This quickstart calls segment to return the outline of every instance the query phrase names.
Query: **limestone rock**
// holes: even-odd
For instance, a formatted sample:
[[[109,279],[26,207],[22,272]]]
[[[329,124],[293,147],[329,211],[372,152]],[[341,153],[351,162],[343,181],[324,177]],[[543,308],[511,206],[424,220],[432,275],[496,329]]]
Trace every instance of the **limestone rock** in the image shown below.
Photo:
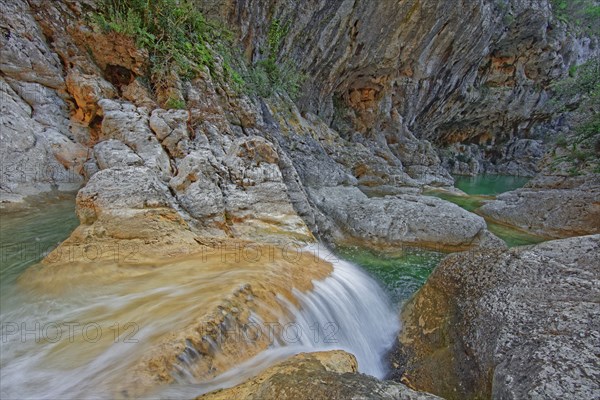
[[[543,236],[556,238],[592,234],[600,232],[600,174],[590,174],[585,176],[575,177],[568,177],[541,175],[526,185],[526,187],[499,195],[495,200],[483,205],[477,212],[501,223],[515,226]]]
[[[383,245],[405,244],[422,245],[436,245],[457,249],[464,249],[474,245],[486,230],[486,223],[482,218],[446,201],[431,197],[408,195],[389,196],[382,198],[369,198],[355,187],[331,187],[311,191],[311,197],[325,214],[331,217],[347,237],[339,240],[355,240],[362,242]]]
[[[145,107],[149,109],[157,108],[157,104],[153,99],[152,95],[149,90],[143,82],[138,78],[129,84],[122,87],[123,97],[127,100],[133,103],[139,107]]]
[[[63,190],[74,190],[80,186],[82,179],[79,174],[87,153],[82,147],[55,130],[52,126],[43,125],[44,119],[36,120],[37,114],[34,108],[4,80],[0,76],[0,97],[4,100],[0,101],[0,139],[2,143],[0,147],[0,164],[1,168],[0,191],[2,201],[22,201],[24,196],[36,194],[56,188]],[[43,96],[36,102],[31,103],[35,105],[52,101],[53,97],[47,98]],[[40,96],[49,93],[45,91],[39,91]]]
[[[600,235],[551,241],[534,246],[514,248],[509,250],[477,251],[457,254],[446,257],[430,277],[425,285],[405,307],[402,314],[404,326],[399,339],[403,367],[397,374],[414,387],[434,393],[449,399],[490,398],[498,399],[537,398],[561,398],[584,399],[597,397],[600,390],[600,370],[597,360],[597,344],[600,337],[599,277],[600,273]]]
[[[67,89],[75,100],[78,107],[77,118],[86,123],[90,123],[101,110],[97,102],[105,98],[112,98],[116,97],[117,93],[116,89],[107,81],[96,75],[86,75],[73,68],[67,75],[66,80]]]
[[[176,176],[171,179],[169,185],[175,192],[178,200],[182,206],[191,216],[204,222],[208,218],[216,218],[220,222],[224,222],[224,202],[222,192],[220,186],[219,163],[209,150],[199,150],[189,153],[178,165],[178,172]]]
[[[470,144],[472,145],[455,144],[445,148],[441,152],[443,164],[449,171],[460,175],[495,174],[521,176],[534,176],[540,171],[546,151],[544,144],[541,140],[513,138],[507,142],[497,143],[490,145]]]
[[[70,253],[69,261],[100,261],[106,257],[110,259],[114,254],[108,250],[98,255],[89,256],[89,249],[110,248],[117,250],[121,245],[134,250],[145,257],[166,257],[170,255],[186,254],[198,250],[199,245],[194,234],[186,221],[184,214],[178,212],[179,208],[176,201],[171,194],[166,184],[161,181],[153,170],[146,167],[114,167],[97,172],[90,179],[86,186],[80,190],[77,196],[77,212],[81,225],[58,248],[53,251],[53,255]]]
[[[233,388],[220,390],[200,396],[196,400],[213,400],[246,399],[264,400],[287,399],[291,400],[312,399],[334,400],[399,399],[413,400],[439,399],[436,396],[414,391],[403,385],[387,381],[379,381],[375,378],[357,373],[357,366],[356,359],[352,355],[342,351],[332,351],[316,353],[305,353],[299,354],[266,370],[255,378]]]
[[[189,113],[185,110],[169,110],[155,109],[150,116],[149,122],[151,129],[155,132],[156,136],[172,157],[180,158],[189,152],[190,143],[189,142],[189,134],[187,125],[189,118]]]
[[[110,139],[101,142],[95,145],[93,150],[94,150],[95,159],[98,167],[101,170],[117,167],[143,166],[143,160],[129,147],[122,142],[114,139]]]
[[[139,108],[130,103],[121,103],[107,99],[103,99],[98,103],[102,108],[104,117],[102,123],[102,134],[104,138],[120,140],[133,149],[136,153],[144,161],[144,165],[154,170],[160,178],[166,181],[171,178],[171,168],[170,159],[155,135],[151,130],[149,126],[149,121],[148,110],[144,108]]]
[[[3,11],[0,17],[0,71],[10,77],[20,81],[35,82],[54,89],[64,88],[64,81],[59,57],[50,49],[39,26],[36,22],[27,3],[23,1],[4,0],[0,2],[0,7]]]
[[[536,121],[550,117],[544,109],[549,97],[545,83],[562,74],[584,53],[589,57],[594,51],[583,50],[574,35],[566,32],[565,25],[555,19],[549,2],[544,0],[511,0],[501,4],[480,0],[458,5],[450,0],[435,2],[385,0],[376,2],[356,2],[341,0],[317,0],[310,8],[297,6],[285,2],[228,0],[220,3],[204,2],[199,5],[206,11],[229,22],[235,28],[249,58],[264,55],[268,40],[269,23],[274,17],[290,24],[277,57],[282,60],[290,60],[311,77],[304,85],[299,103],[303,112],[310,112],[335,122],[341,132],[359,132],[367,141],[397,143],[407,129],[421,139],[450,143],[469,140],[484,142],[489,137],[523,136]]]

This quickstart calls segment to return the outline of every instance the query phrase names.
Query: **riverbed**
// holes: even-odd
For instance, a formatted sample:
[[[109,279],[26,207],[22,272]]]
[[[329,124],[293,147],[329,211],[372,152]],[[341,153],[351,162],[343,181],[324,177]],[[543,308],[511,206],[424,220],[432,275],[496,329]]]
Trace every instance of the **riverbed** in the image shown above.
[[[52,194],[37,199],[24,209],[10,212],[1,210],[0,241],[3,253],[0,262],[2,339],[1,344],[2,398],[115,398],[115,387],[122,393],[132,389],[128,375],[165,336],[184,329],[206,308],[214,306],[227,286],[240,284],[261,272],[253,266],[234,268],[225,275],[219,264],[199,266],[195,260],[182,260],[161,266],[142,265],[132,269],[120,268],[114,279],[109,276],[118,270],[109,264],[81,275],[77,269],[62,268],[36,290],[19,280],[25,270],[33,266],[69,235],[78,224],[74,203],[74,194]],[[257,356],[235,365],[228,371],[208,380],[196,379],[192,363],[178,367],[180,372],[172,384],[154,387],[145,395],[154,398],[192,398],[208,391],[237,384],[287,356],[304,351],[344,349],[358,356],[360,372],[382,378],[387,374],[385,357],[400,327],[398,316],[400,308],[424,283],[446,253],[412,247],[405,247],[385,252],[353,247],[338,248],[334,256],[326,258],[334,264],[333,275],[315,284],[314,290],[308,293],[294,292],[294,303],[281,298],[284,313],[278,318],[295,320],[296,333],[304,333],[295,341],[278,341]],[[527,180],[495,176],[457,179],[457,186],[467,194],[432,193],[472,211],[500,192],[521,187]],[[488,222],[488,228],[513,246],[534,243],[544,239]],[[322,249],[312,246],[303,251],[321,253]]]

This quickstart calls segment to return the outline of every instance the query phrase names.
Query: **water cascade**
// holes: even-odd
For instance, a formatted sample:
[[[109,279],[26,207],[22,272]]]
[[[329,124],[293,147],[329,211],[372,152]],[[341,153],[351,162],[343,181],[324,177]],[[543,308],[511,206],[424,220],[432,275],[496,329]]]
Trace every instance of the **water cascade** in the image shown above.
[[[2,398],[78,399],[115,397],[115,387],[121,393],[128,388],[127,376],[139,365],[139,360],[155,349],[159,339],[184,328],[206,309],[218,304],[223,293],[257,272],[250,267],[224,273],[220,265],[199,267],[188,262],[176,262],[165,267],[139,266],[131,270],[109,266],[88,276],[77,270],[61,269],[49,281],[69,289],[54,295],[49,285],[46,291],[24,290],[17,285],[13,286],[10,302],[5,296],[1,314],[2,328]],[[361,372],[382,378],[386,373],[383,359],[399,328],[397,313],[379,284],[357,267],[345,261],[335,260],[333,273],[324,280],[314,282],[314,290],[307,292],[292,290],[294,302],[282,295],[277,297],[280,324],[287,329],[275,337],[269,348],[247,361],[242,360],[224,373],[209,381],[197,379],[194,370],[194,362],[200,355],[190,346],[171,372],[176,379],[174,384],[157,386],[145,394],[149,398],[193,398],[204,392],[234,385],[295,353],[334,349],[342,349],[356,355]],[[68,285],[64,285],[65,274],[79,276]],[[250,319],[261,326],[266,326],[257,314]],[[67,331],[68,322],[77,322],[72,331]],[[117,325],[122,331],[118,334],[114,333]],[[97,277],[110,276],[105,282]],[[97,338],[98,326],[103,336]],[[136,321],[136,325],[128,325],[128,321]]]

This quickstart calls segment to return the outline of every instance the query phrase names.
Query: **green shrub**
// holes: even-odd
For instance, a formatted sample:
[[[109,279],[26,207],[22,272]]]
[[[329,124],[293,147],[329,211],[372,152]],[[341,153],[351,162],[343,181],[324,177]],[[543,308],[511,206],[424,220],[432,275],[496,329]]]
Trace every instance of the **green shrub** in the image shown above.
[[[566,136],[563,134],[562,134],[556,138],[556,146],[559,147],[565,148],[568,146],[568,142]]]
[[[553,89],[562,101],[568,104],[575,101],[576,106],[575,113],[579,122],[575,125],[568,139],[564,137],[557,139],[557,145],[566,148],[570,144],[568,162],[599,162],[599,154],[595,150],[596,143],[600,140],[600,58],[595,58],[571,70],[570,76],[553,85]]]
[[[207,21],[191,0],[103,0],[100,4],[97,12],[91,16],[92,24],[106,32],[112,31],[132,37],[139,47],[146,49],[150,53],[151,72],[155,83],[163,81],[173,68],[182,78],[193,78],[202,66],[214,69],[215,51],[227,47],[222,44],[232,43],[233,35],[229,31],[214,23]]]
[[[279,20],[275,19],[271,23],[267,39],[267,57],[255,63],[249,70],[247,78],[253,92],[262,97],[269,97],[277,92],[287,92],[293,99],[297,96],[304,80],[304,76],[298,72],[297,68],[291,61],[277,62],[277,56],[283,43],[283,41],[289,30],[289,24],[282,24]]]
[[[560,21],[577,30],[581,30],[589,34],[598,34],[599,32],[598,20],[600,19],[600,7],[595,0],[551,0],[552,9],[555,16]]]
[[[184,109],[186,108],[186,104],[184,100],[179,99],[175,98],[170,98],[166,101],[165,105],[165,109]]]

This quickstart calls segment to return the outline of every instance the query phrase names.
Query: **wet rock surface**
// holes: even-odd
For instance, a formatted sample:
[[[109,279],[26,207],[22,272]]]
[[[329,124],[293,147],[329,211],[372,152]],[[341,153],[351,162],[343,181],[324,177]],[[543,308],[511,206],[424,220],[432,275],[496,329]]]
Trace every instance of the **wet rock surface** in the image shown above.
[[[506,250],[466,252],[448,256],[433,273],[425,285],[405,307],[402,313],[404,327],[399,337],[400,359],[405,363],[395,375],[414,387],[451,399],[478,398],[563,398],[586,399],[598,395],[600,371],[597,361],[597,344],[600,333],[599,318],[600,314],[598,277],[600,272],[600,235],[552,241],[537,245]]]
[[[402,399],[413,400],[439,399],[432,395],[414,391],[403,385],[389,381],[380,381],[366,375],[358,374],[356,359],[350,354],[340,351],[299,354],[268,369],[252,380],[235,387],[206,394],[197,398],[197,400],[253,399],[259,400],[280,399],[288,399],[292,400],[309,399],[355,400],[364,399]]]
[[[114,368],[123,368],[120,374],[108,373],[94,383],[112,398],[122,399],[143,397],[161,385],[208,381],[283,341],[283,326],[292,322],[288,304],[297,304],[296,294],[313,290],[313,281],[321,281],[331,274],[333,266],[310,252],[227,239],[219,241],[197,243],[193,253],[165,258],[168,248],[164,241],[153,245],[162,254],[163,258],[151,246],[135,248],[136,241],[112,242],[95,241],[88,244],[91,249],[82,255],[66,242],[46,258],[42,264],[28,269],[19,279],[19,285],[24,289],[54,298],[80,292],[104,293],[103,301],[93,306],[89,317],[100,323],[109,299],[117,299],[111,319],[132,322],[141,330],[155,325],[157,316],[171,323],[159,323],[149,336],[139,335],[144,345],[129,345],[126,350],[130,357]],[[113,335],[104,335],[97,341],[82,344],[90,355],[114,343]],[[67,346],[66,352],[81,352],[82,346]],[[185,246],[185,236],[177,234],[178,247]],[[129,296],[140,298],[139,302],[131,303],[123,300]],[[107,257],[99,257],[99,249],[106,249]],[[158,226],[167,237],[172,234],[164,227]],[[118,243],[127,243],[127,247],[114,248]],[[356,362],[353,356],[349,356],[355,371]],[[112,243],[113,247],[102,247]]]

